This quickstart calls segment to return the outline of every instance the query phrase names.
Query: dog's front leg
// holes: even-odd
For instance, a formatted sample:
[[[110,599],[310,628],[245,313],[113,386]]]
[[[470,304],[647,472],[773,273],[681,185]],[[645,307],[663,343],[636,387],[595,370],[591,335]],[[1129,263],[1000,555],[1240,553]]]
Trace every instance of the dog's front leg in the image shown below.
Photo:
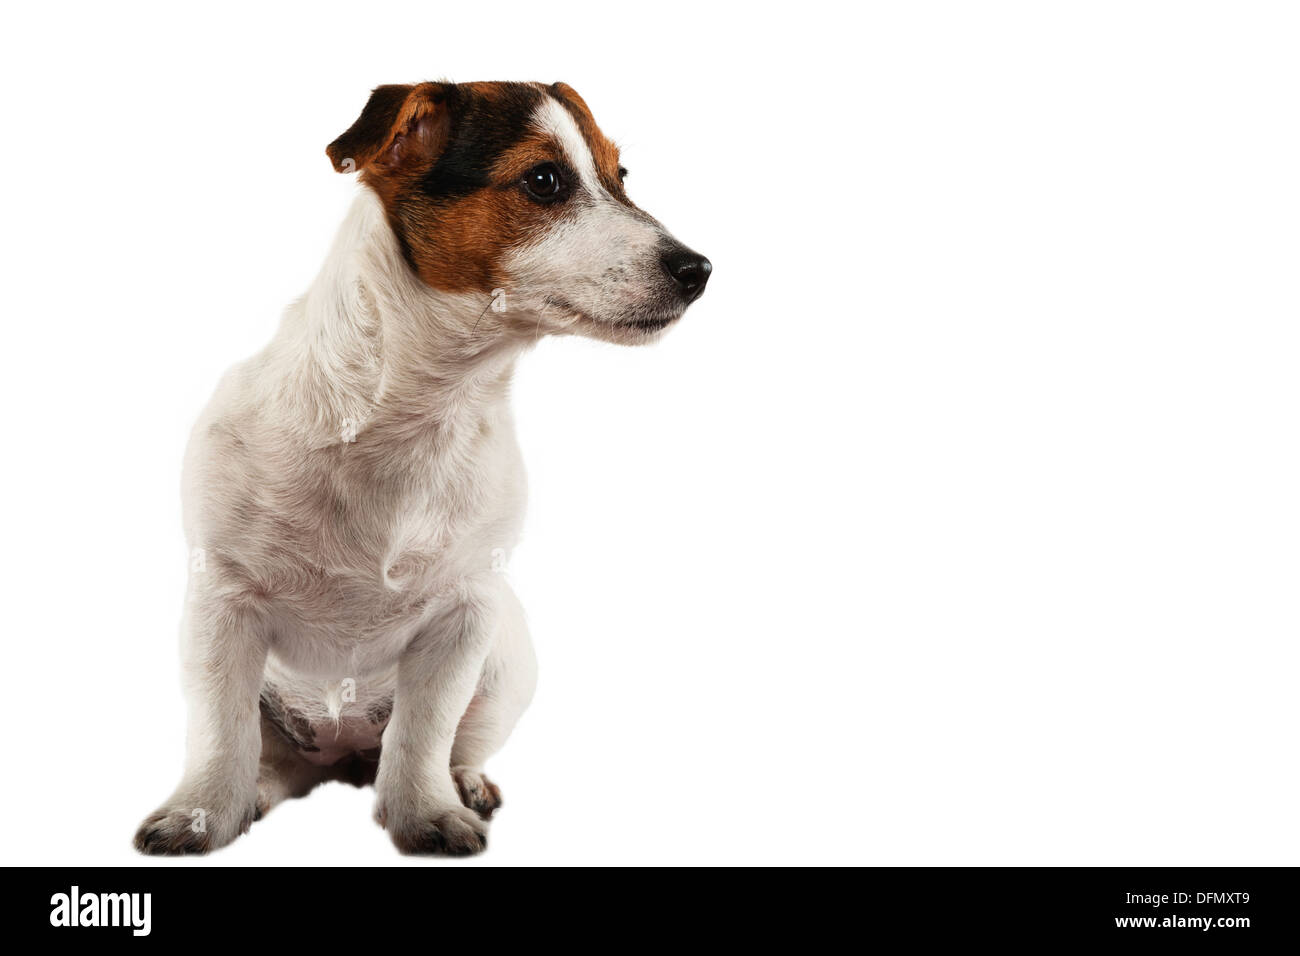
[[[375,818],[388,830],[395,845],[404,853],[474,854],[486,848],[487,824],[462,804],[450,770],[450,757],[457,727],[469,705],[490,647],[492,622],[499,603],[492,584],[463,588],[453,608],[421,630],[399,658],[397,687],[391,718],[384,732],[376,785],[377,796]]]
[[[144,820],[135,837],[135,848],[150,854],[202,853],[224,846],[248,828],[255,815],[260,744],[259,699],[267,653],[264,627],[250,610],[199,594],[191,595],[182,629],[182,663],[189,709],[185,772],[177,789],[160,808]]]

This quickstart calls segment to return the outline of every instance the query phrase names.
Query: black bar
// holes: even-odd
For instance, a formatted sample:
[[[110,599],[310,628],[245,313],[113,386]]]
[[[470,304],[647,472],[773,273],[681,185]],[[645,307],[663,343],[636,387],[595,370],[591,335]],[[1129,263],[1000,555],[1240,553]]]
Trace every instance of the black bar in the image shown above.
[[[109,938],[257,947],[271,940],[381,946],[389,933],[431,933],[429,943],[444,946],[459,938],[490,947],[495,934],[522,931],[550,943],[603,942],[613,948],[650,943],[684,945],[691,940],[754,941],[846,939],[852,943],[894,938],[983,942],[1086,942],[1247,947],[1260,943],[1287,944],[1297,938],[1294,869],[1132,869],[1014,868],[761,870],[757,869],[621,870],[592,874],[576,869],[554,874],[488,872],[487,868],[441,861],[422,866],[389,868],[223,868],[189,861],[145,868],[50,868],[8,872],[14,889],[5,895],[6,926],[94,944]],[[118,927],[53,925],[51,921],[69,923],[74,885],[80,905],[79,921],[119,909]],[[99,894],[150,894],[148,935],[141,934],[144,896],[128,901],[116,896],[103,908]]]

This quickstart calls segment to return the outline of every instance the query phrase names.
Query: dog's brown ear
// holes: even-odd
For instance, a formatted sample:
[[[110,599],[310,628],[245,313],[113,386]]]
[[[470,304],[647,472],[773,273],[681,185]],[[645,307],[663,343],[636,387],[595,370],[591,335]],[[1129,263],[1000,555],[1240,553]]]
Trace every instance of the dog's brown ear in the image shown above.
[[[422,83],[415,85],[388,85],[376,87],[358,118],[351,127],[328,146],[326,151],[337,172],[348,173],[367,170],[377,173],[394,170],[423,158],[428,159],[441,152],[449,136],[450,124],[447,84]]]

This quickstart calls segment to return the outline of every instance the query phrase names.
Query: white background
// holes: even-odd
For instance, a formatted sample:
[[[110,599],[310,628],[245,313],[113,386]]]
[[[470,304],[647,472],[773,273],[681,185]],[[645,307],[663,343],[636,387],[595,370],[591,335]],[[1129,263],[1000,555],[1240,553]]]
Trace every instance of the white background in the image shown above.
[[[526,535],[509,573],[528,610],[542,668],[538,698],[490,770],[506,795],[487,854],[469,863],[401,859],[369,816],[373,793],[333,784],[277,810],[231,847],[195,865],[304,863],[450,865],[611,863],[1110,864],[1297,864],[1297,799],[1300,331],[1300,29],[1287,5],[1178,3],[586,4],[355,4],[37,7],[9,10],[3,40],[3,404],[5,767],[0,846],[3,863],[150,863],[129,848],[134,828],[179,779],[183,733],[176,639],[186,567],[177,496],[183,442],[222,370],[268,341],[283,307],[308,286],[357,186],[331,170],[323,147],[352,122],[373,85],[438,78],[569,81],[624,150],[632,196],[715,264],[709,291],[661,345],[637,351],[573,340],[543,342],[520,366],[515,402],[532,491]]]

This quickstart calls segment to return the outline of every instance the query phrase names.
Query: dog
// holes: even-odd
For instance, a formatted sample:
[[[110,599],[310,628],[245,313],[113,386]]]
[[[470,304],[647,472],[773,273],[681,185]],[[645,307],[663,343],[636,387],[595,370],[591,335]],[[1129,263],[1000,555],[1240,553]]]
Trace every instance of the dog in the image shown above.
[[[703,293],[712,267],[628,198],[618,149],[602,134],[583,99],[568,84],[426,82],[377,87],[354,124],[325,150],[337,172],[358,172],[363,185],[318,276],[303,298],[290,306],[266,350],[227,372],[195,426],[184,458],[184,521],[192,557],[182,627],[182,669],[189,711],[185,767],[179,787],[139,826],[133,845],[146,854],[204,853],[228,844],[279,803],[330,779],[375,786],[375,818],[403,853],[461,855],[481,852],[502,794],[483,772],[533,697],[537,666],[520,606],[500,572],[519,533],[526,491],[508,398],[515,360],[543,335],[581,335],[623,345],[653,342]]]

